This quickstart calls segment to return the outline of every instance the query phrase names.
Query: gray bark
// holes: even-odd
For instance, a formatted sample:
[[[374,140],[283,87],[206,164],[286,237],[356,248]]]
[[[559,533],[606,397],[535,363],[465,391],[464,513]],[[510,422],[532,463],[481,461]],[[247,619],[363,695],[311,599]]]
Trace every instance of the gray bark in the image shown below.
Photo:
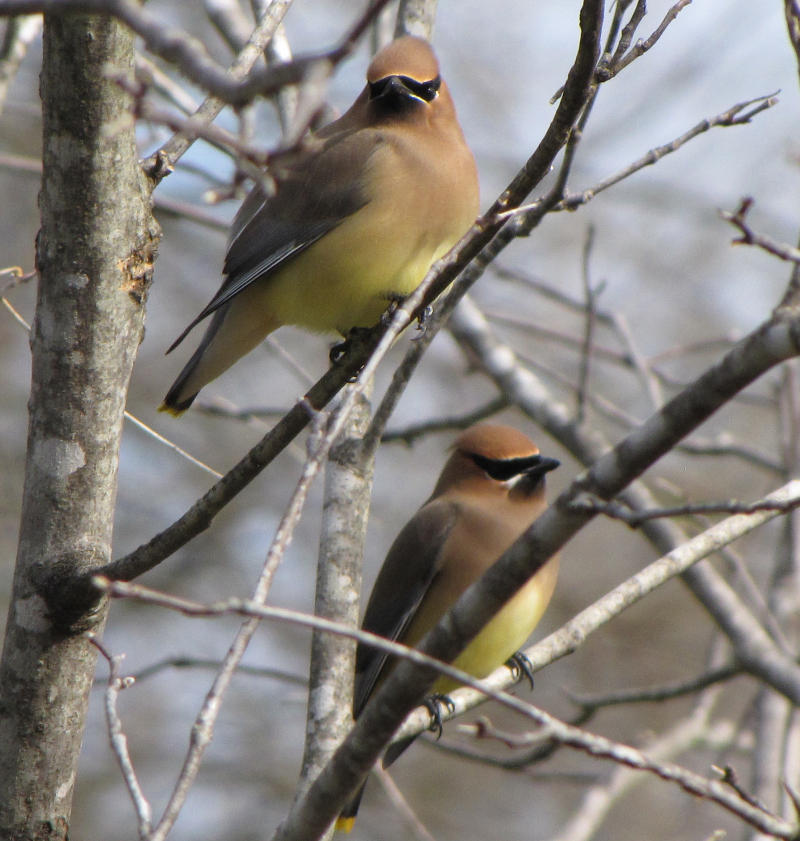
[[[150,211],[149,190],[139,169],[132,123],[127,117],[131,98],[106,76],[109,67],[133,75],[133,37],[112,19],[75,15],[45,19],[41,87],[44,127],[43,179],[39,202],[42,223],[37,242],[38,296],[31,338],[32,374],[24,496],[16,568],[0,673],[0,839],[66,839],[68,832],[72,793],[96,655],[84,632],[102,630],[107,608],[92,592],[68,587],[110,559],[119,447],[128,381],[143,331],[144,308],[158,236]]]
[[[367,526],[374,465],[374,451],[365,452],[361,440],[369,422],[370,405],[367,398],[361,398],[347,426],[332,447],[326,471],[325,497],[315,600],[315,615],[358,627],[363,549]],[[312,637],[310,684],[307,719],[307,736],[298,796],[305,792],[333,754],[352,726],[352,702],[356,643],[344,637],[315,631]]]

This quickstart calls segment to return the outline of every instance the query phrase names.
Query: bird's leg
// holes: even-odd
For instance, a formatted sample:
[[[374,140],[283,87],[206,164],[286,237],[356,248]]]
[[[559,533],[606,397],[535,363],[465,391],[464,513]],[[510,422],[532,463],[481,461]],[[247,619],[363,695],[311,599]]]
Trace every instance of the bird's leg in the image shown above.
[[[437,733],[437,739],[441,737],[443,729],[442,714],[442,707],[447,708],[451,713],[455,711],[455,704],[448,695],[439,693],[434,693],[427,696],[422,703],[430,714],[431,720],[427,730]]]
[[[534,690],[533,668],[529,658],[523,653],[518,651],[509,658],[505,664],[511,671],[517,683],[524,677],[530,682],[531,690]]]

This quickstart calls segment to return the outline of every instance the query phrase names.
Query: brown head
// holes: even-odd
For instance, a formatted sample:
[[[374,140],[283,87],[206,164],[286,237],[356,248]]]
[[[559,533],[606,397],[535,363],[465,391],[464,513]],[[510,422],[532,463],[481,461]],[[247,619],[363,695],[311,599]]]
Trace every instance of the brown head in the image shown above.
[[[367,71],[367,85],[348,112],[336,122],[337,129],[389,123],[427,123],[451,121],[459,132],[455,110],[447,86],[441,79],[438,61],[432,48],[425,40],[412,36],[405,36],[390,43],[375,55]]]
[[[479,424],[468,429],[457,438],[453,445],[453,453],[445,465],[432,495],[431,500],[452,489],[478,493],[506,494],[510,497],[526,498],[544,493],[544,475],[559,466],[559,461],[541,455],[537,446],[523,433],[510,426],[495,424]]]

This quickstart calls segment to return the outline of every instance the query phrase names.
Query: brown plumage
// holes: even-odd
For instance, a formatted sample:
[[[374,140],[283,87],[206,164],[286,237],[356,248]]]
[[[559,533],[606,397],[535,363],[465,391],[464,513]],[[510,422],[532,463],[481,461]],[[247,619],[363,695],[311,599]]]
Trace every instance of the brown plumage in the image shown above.
[[[363,623],[363,629],[414,647],[440,620],[462,594],[501,556],[546,508],[544,475],[560,463],[540,455],[537,447],[524,434],[508,426],[485,424],[470,428],[455,440],[453,453],[445,465],[431,497],[401,531],[389,551],[370,596]],[[518,651],[535,628],[548,604],[557,580],[559,559],[554,555],[492,619],[453,663],[476,678],[486,677]],[[379,650],[360,645],[357,653],[354,716],[358,716],[392,664]],[[361,790],[337,821],[337,829],[350,831],[361,797]],[[433,687],[433,693],[446,693],[455,687],[454,682],[442,677]],[[386,751],[385,764],[391,763],[410,742]]]
[[[466,231],[478,213],[478,183],[474,159],[464,139],[446,83],[440,80],[437,59],[426,41],[406,35],[376,54],[367,72],[367,85],[346,114],[317,134],[308,148],[282,160],[271,171],[277,190],[268,197],[258,185],[246,199],[233,222],[224,268],[226,277],[219,292],[169,349],[176,347],[200,320],[213,316],[200,345],[171,388],[161,409],[175,415],[183,414],[202,387],[217,377],[280,326],[292,324],[317,332],[348,334],[352,327],[372,327],[393,299],[409,295],[419,284],[434,261],[444,255]]]

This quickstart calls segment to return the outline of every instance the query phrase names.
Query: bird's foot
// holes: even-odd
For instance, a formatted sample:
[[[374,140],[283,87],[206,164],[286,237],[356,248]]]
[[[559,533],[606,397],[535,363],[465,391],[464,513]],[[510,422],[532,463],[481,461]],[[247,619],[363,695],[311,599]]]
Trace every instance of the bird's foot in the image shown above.
[[[408,296],[395,292],[391,292],[386,295],[389,305],[383,313],[381,317],[381,324],[387,327],[390,323],[394,314],[397,310],[404,302]]]
[[[433,314],[433,307],[429,305],[422,309],[417,319],[417,334],[413,340],[417,340],[421,338],[425,335],[429,321]]]
[[[352,344],[351,340],[348,339],[342,342],[334,344],[330,349],[329,356],[330,363],[337,366],[341,364],[342,359]]]
[[[329,355],[329,359],[332,365],[340,365],[344,357],[358,337],[370,332],[370,328],[354,326],[350,330],[345,340],[332,346]]]
[[[532,690],[534,689],[533,668],[529,659],[523,652],[516,652],[506,661],[505,665],[511,670],[514,677],[517,682],[521,681],[523,677],[528,679]]]
[[[423,704],[431,716],[431,720],[427,730],[437,733],[437,739],[441,737],[443,729],[442,714],[442,707],[446,708],[451,713],[455,711],[455,704],[448,695],[439,693],[433,693],[424,699]]]

